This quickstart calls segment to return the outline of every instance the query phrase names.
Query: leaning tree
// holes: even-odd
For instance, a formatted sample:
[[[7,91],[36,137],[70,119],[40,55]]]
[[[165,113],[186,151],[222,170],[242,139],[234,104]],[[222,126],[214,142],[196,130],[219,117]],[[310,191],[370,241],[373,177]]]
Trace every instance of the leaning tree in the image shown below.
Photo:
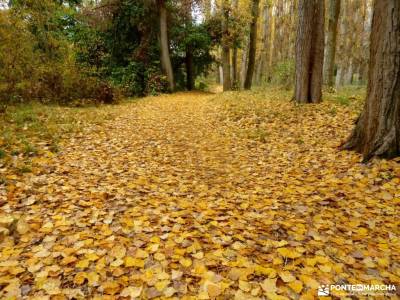
[[[364,108],[357,121],[354,129],[348,140],[344,144],[341,148],[353,150],[362,153],[365,162],[373,157],[379,157],[392,158],[400,155],[400,0],[375,0],[370,41],[370,55],[367,96]]]
[[[299,0],[298,21],[296,43],[296,57],[295,92],[294,98],[296,102],[305,103],[316,103],[322,101],[322,79],[323,67],[324,45],[324,1],[320,0]]]

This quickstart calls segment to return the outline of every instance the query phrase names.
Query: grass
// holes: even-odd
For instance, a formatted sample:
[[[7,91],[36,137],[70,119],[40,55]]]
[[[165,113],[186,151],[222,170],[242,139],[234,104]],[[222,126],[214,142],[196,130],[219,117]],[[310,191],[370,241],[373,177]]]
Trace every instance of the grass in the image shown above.
[[[265,143],[271,138],[270,130],[275,124],[283,122],[294,117],[294,120],[301,120],[305,114],[309,114],[313,112],[317,112],[321,115],[334,121],[340,115],[346,114],[349,119],[355,118],[359,113],[363,106],[365,95],[365,87],[355,86],[347,86],[336,91],[325,91],[323,95],[323,102],[320,104],[298,104],[292,101],[293,91],[288,90],[273,86],[265,88],[256,87],[253,91],[229,92],[217,95],[214,100],[222,106],[226,113],[219,116],[219,120],[228,124],[232,124],[237,136]],[[301,145],[305,144],[304,138],[300,137],[294,143]]]
[[[76,108],[57,106],[59,105],[45,105],[33,102],[32,103],[8,106],[3,113],[0,113],[0,167],[4,165],[18,174],[31,172],[32,168],[29,161],[32,157],[39,156],[45,152],[57,153],[62,148],[60,142],[70,134],[82,131],[86,126],[100,124],[105,121],[111,119],[116,108],[115,106],[105,106]],[[12,162],[18,159],[18,165]]]

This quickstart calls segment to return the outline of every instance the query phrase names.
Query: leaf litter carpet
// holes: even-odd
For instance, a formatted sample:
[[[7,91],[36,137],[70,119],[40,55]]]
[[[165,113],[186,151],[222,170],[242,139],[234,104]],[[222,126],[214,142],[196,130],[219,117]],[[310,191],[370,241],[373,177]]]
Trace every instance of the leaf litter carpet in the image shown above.
[[[37,174],[27,175],[6,192],[0,193],[10,201],[2,207],[1,224],[7,223],[11,215],[17,219],[2,240],[0,256],[1,299],[315,299],[320,284],[400,284],[399,208],[400,190],[400,169],[397,161],[375,161],[367,165],[359,164],[360,157],[354,153],[338,151],[337,146],[353,126],[351,118],[357,115],[351,108],[330,103],[302,107],[277,99],[259,99],[251,94],[226,93],[222,96],[198,93],[183,93],[150,98],[120,106],[117,118],[102,125],[94,125],[65,140],[61,152],[53,157],[40,160],[42,171]]]

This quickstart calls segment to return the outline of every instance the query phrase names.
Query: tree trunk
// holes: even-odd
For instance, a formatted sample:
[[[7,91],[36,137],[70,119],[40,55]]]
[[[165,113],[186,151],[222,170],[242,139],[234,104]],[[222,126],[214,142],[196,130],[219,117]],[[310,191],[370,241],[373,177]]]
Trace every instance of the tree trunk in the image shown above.
[[[173,91],[175,88],[175,84],[174,77],[169,51],[169,44],[167,32],[168,25],[167,22],[167,11],[165,5],[165,0],[159,0],[157,1],[159,12],[160,38],[161,61],[162,67],[164,72],[167,77],[168,82],[170,91]]]
[[[271,23],[270,38],[270,42],[268,54],[269,54],[267,69],[270,70],[271,70],[272,66],[275,49],[275,43],[276,27],[275,25],[276,19],[275,15],[272,11],[271,18]],[[269,77],[271,77],[270,75]]]
[[[339,19],[341,0],[330,0],[328,30],[327,43],[325,67],[325,82],[329,87],[333,87],[334,81],[334,70],[336,49],[337,33],[338,17]]]
[[[233,88],[236,89],[238,88],[238,71],[237,67],[238,55],[238,50],[236,45],[235,44],[232,50],[232,68],[231,72],[232,84]],[[238,8],[238,0],[233,0],[232,3],[232,5],[236,11]]]
[[[355,127],[347,142],[341,147],[344,149],[350,149],[362,153],[365,162],[373,157],[379,157],[392,158],[400,155],[400,1],[396,0],[376,0],[374,3],[374,10],[370,41],[370,56],[367,97],[364,108],[356,123]]]
[[[230,48],[227,46],[223,46],[222,49],[222,57],[223,83],[223,91],[227,91],[231,90],[230,70]]]
[[[223,38],[222,54],[221,56],[223,72],[223,91],[226,91],[231,90],[230,65],[230,49],[228,45],[227,44],[227,38],[229,34],[228,30],[229,30],[228,26],[229,18],[229,8],[228,6],[229,4],[227,0],[224,0],[222,5],[223,13],[222,30],[225,37],[225,39]]]
[[[343,72],[343,70],[341,66],[339,64],[336,75],[335,84],[336,88],[340,87],[342,85],[341,80]]]
[[[299,20],[296,41],[296,72],[295,93],[294,98],[297,102],[304,103],[319,103],[322,99],[322,80],[323,66],[324,44],[324,1],[318,0],[301,0],[299,3]]]
[[[261,84],[261,81],[266,68],[267,60],[267,54],[269,42],[268,38],[269,24],[269,4],[270,3],[266,2],[263,8],[263,23],[262,44],[262,49],[260,52],[259,57],[257,61],[258,62],[256,72],[256,77],[255,75],[256,84]]]
[[[194,77],[193,58],[193,51],[191,46],[187,46],[186,49],[185,61],[186,71],[186,87],[189,91],[193,90],[194,86]]]
[[[257,42],[257,23],[259,7],[259,0],[253,0],[252,3],[252,18],[250,30],[249,43],[248,65],[246,75],[244,86],[244,89],[248,90],[251,89],[252,82],[255,65],[256,46]]]
[[[352,81],[353,71],[353,63],[352,59],[350,59],[349,64],[347,70],[347,71],[344,75],[344,85],[351,85]]]
[[[248,52],[248,43],[247,39],[244,39],[244,43],[243,41],[244,47],[242,51],[241,65],[240,74],[240,88],[243,89],[247,71],[247,66],[248,66],[247,62],[248,58],[247,56]]]
[[[194,89],[194,81],[195,79],[193,61],[193,48],[191,44],[186,45],[185,57],[186,75],[186,89],[190,91]],[[186,23],[188,29],[192,26],[192,8],[190,4],[190,2],[189,1],[186,5]]]

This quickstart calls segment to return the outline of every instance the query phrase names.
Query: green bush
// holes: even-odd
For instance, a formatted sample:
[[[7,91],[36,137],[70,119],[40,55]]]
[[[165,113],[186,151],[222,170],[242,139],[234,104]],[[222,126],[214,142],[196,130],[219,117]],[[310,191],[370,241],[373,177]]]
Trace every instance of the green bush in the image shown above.
[[[68,42],[67,38],[62,31],[64,27],[60,22],[65,16],[64,7],[55,5],[52,1],[46,0],[42,2],[27,2],[26,6],[21,7],[17,5],[8,10],[0,10],[0,58],[0,102],[7,103],[20,103],[38,100],[43,103],[56,102],[64,104],[68,104],[79,98],[98,103],[112,103],[118,99],[118,91],[110,84],[96,76],[88,67],[81,66],[76,62],[74,46]]]
[[[272,83],[273,83],[284,86],[287,90],[288,89],[292,86],[294,82],[295,70],[295,66],[294,61],[290,60],[285,60],[287,61],[280,62],[274,66],[272,76]]]

